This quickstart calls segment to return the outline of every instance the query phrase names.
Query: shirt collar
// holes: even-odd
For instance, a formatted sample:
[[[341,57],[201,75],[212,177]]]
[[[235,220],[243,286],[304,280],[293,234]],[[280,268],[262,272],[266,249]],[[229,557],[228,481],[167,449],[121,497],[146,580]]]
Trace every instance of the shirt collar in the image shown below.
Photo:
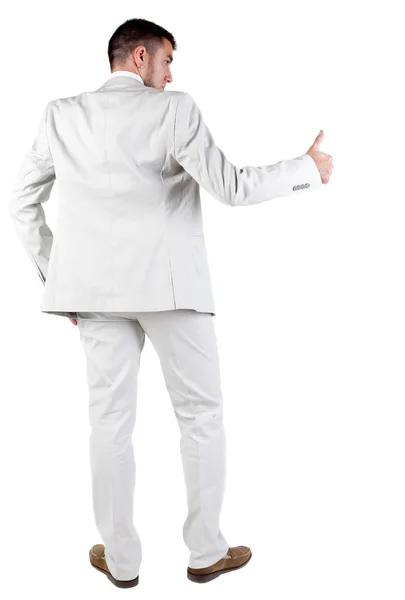
[[[110,75],[109,79],[116,76],[127,76],[136,79],[142,83],[143,83],[143,81],[141,77],[137,74],[136,73],[124,70],[117,70],[119,71],[115,71]]]

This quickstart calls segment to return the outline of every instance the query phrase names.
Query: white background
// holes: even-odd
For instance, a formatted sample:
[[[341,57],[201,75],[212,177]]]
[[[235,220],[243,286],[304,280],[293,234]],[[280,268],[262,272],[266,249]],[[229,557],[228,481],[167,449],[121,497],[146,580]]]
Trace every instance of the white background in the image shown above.
[[[106,598],[119,593],[152,600],[172,594],[180,598],[270,598],[276,600],[401,600],[405,597],[404,372],[405,358],[404,281],[404,160],[403,23],[399,17],[400,3],[299,1],[267,2],[121,2],[20,2],[1,9],[1,151],[3,215],[0,222],[2,268],[1,493],[0,593],[6,597],[70,598],[74,594]],[[107,41],[121,23],[136,16],[152,20],[171,31],[179,44],[172,67],[173,81],[166,89],[187,91],[194,97],[218,146],[235,165],[264,165],[305,154],[321,128],[326,132],[321,149],[332,155],[335,167],[330,182],[320,190],[246,207],[228,208],[202,190],[204,227],[216,305],[215,325],[220,355],[228,466],[221,527],[230,545],[250,545],[254,556],[248,566],[200,587],[185,578],[189,552],[181,537],[187,502],[180,459],[178,428],[157,357],[148,338],[143,351],[139,381],[137,421],[133,437],[137,467],[134,522],[144,544],[139,587],[122,593],[88,564],[88,548],[101,541],[93,521],[88,453],[88,404],[85,360],[77,328],[68,319],[39,312],[43,286],[12,228],[7,205],[18,169],[36,134],[46,102],[99,88],[109,76]],[[55,192],[44,207],[52,230],[57,202]]]

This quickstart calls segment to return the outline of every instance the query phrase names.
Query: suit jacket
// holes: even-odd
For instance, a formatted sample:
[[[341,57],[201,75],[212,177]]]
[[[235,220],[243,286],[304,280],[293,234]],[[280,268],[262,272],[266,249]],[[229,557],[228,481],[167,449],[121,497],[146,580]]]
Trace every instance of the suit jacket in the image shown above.
[[[216,145],[195,101],[188,93],[147,87],[137,78],[119,74],[110,78],[97,90],[51,101],[46,105],[36,138],[24,159],[9,204],[11,217],[20,240],[44,285],[41,308],[44,313],[73,317],[79,312],[157,311],[185,308],[216,314],[204,238],[199,185],[221,202],[230,207],[254,205],[278,197],[300,194],[323,186],[314,160],[307,154],[265,166],[234,166]],[[49,199],[55,180],[59,183],[56,225],[54,235],[46,223],[43,205]]]

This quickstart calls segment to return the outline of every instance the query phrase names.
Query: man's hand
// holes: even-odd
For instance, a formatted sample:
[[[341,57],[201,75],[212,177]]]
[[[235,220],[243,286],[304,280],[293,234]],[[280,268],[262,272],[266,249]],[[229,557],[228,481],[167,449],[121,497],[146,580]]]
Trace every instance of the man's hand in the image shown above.
[[[69,318],[70,321],[75,325],[77,325],[77,320],[73,318]]]
[[[323,152],[318,149],[320,145],[323,140],[324,134],[323,130],[321,130],[314,142],[307,152],[307,153],[315,162],[318,168],[321,178],[323,184],[328,183],[332,173],[334,166],[332,162],[332,156]]]

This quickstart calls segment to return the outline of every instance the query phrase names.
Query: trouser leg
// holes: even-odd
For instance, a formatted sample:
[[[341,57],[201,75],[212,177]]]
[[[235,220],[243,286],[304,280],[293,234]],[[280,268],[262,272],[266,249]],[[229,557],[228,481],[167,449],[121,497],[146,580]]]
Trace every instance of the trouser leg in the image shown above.
[[[137,320],[99,321],[78,317],[81,344],[85,352],[89,393],[90,445],[90,458],[93,505],[95,522],[105,547],[106,563],[112,575],[118,580],[130,580],[138,576],[142,557],[140,537],[133,523],[133,505],[136,467],[133,452],[132,435],[136,417],[137,384],[140,360],[145,338],[144,331]]]
[[[139,322],[157,352],[180,431],[180,448],[187,494],[188,513],[183,528],[183,538],[190,551],[189,567],[201,568],[211,565],[226,555],[229,546],[220,528],[220,516],[223,500],[226,470],[226,443],[223,419],[223,403],[220,384],[219,359],[212,315],[185,309],[169,311],[138,313]]]

